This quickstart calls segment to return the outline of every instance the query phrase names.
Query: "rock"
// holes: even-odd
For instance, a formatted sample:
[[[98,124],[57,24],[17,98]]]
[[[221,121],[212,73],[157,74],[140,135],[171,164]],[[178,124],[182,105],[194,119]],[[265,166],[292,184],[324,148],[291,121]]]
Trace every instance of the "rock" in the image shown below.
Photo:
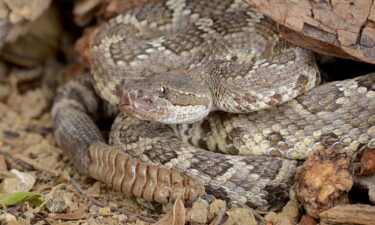
[[[187,216],[187,220],[193,223],[201,223],[205,224],[207,223],[208,213],[208,203],[205,201],[201,199],[198,199],[198,200],[194,202],[192,208],[188,211]]]
[[[101,207],[103,208],[99,208],[99,214],[102,215],[109,215],[111,212],[111,208],[109,207]]]
[[[29,26],[32,21],[34,21],[40,17],[46,9],[50,6],[51,0],[16,0],[18,1],[10,0],[0,0],[0,48],[6,43],[13,42],[17,40],[17,38],[23,35],[30,29]]]
[[[13,215],[9,213],[5,213],[1,215],[0,216],[0,223],[1,225],[4,221],[4,224],[11,225],[17,225],[21,224],[17,221],[17,218]]]
[[[209,208],[208,217],[209,221],[210,221],[216,217],[217,217],[220,211],[223,207],[226,207],[226,203],[225,201],[216,199],[217,200],[215,200],[210,204]]]
[[[232,209],[227,212],[228,218],[223,224],[224,225],[236,225],[241,224],[251,225],[255,225],[259,224],[257,223],[253,214],[251,210],[246,208],[234,208],[236,209]]]
[[[62,190],[58,190],[54,192],[50,198],[46,203],[45,206],[49,212],[54,213],[62,213],[66,211],[70,211],[76,208],[77,207],[73,202],[74,195],[71,193]]]
[[[16,176],[5,178],[0,185],[0,194],[5,195],[17,192],[26,192],[30,190],[34,185],[36,180],[35,179],[31,174],[21,172],[13,168],[10,172],[14,174]]]
[[[5,43],[2,49],[1,54],[2,59],[21,66],[27,67],[31,67],[39,65],[49,59],[56,51],[59,45],[59,42],[61,38],[62,28],[60,19],[58,15],[59,15],[55,7],[50,7],[37,19],[29,23],[23,27],[24,33],[12,41]]]
[[[45,96],[42,90],[38,89],[36,90],[32,90],[28,91],[25,95],[21,96],[20,95],[19,101],[20,113],[25,117],[34,118],[40,116],[45,109],[47,108],[48,104],[48,103],[45,98]]]
[[[16,23],[20,20],[27,20],[31,21],[34,20],[40,16],[48,7],[51,1],[52,0],[16,0],[18,1],[10,0],[1,0],[0,2],[9,9],[9,18],[11,18],[11,23]]]
[[[299,216],[298,201],[295,199],[293,199],[288,202],[284,208],[283,208],[281,213],[269,212],[265,217],[266,221],[270,221],[274,225],[292,225],[297,224]]]

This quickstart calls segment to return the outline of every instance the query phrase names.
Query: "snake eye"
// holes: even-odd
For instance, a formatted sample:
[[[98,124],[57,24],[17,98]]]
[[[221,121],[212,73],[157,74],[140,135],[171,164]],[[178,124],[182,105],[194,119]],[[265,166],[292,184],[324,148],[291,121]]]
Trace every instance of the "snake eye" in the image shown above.
[[[165,95],[167,90],[166,91],[166,87],[162,86],[161,86],[159,90],[159,96],[162,97]]]

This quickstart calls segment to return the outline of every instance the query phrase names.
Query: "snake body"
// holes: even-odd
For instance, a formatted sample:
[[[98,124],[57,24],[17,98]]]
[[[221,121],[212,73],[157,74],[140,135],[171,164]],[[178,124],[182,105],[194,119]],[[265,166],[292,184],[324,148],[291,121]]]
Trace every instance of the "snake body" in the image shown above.
[[[287,197],[297,165],[296,159],[304,159],[314,151],[339,144],[352,153],[366,146],[375,147],[375,75],[371,74],[348,80],[328,83],[313,88],[319,81],[318,71],[311,52],[286,43],[277,34],[275,25],[260,14],[247,10],[237,1],[198,1],[170,0],[163,3],[148,4],[110,20],[98,33],[92,46],[92,77],[86,76],[66,84],[58,93],[51,112],[55,122],[55,134],[58,144],[67,151],[80,171],[128,194],[163,203],[179,197],[192,201],[205,193],[228,201],[262,209],[278,208]],[[104,140],[91,118],[109,111],[110,106],[101,99],[121,109],[113,125],[108,146]],[[164,123],[177,124],[171,126]]]
[[[312,88],[319,82],[319,73],[316,67],[313,54],[309,51],[289,44],[278,36],[275,24],[258,13],[248,10],[242,2],[233,0],[197,1],[170,0],[163,3],[150,4],[118,16],[110,21],[99,31],[91,48],[92,58],[92,69],[95,88],[100,96],[112,104],[120,106],[121,110],[140,119],[156,121],[164,123],[191,123],[203,118],[211,111],[219,110],[235,113],[245,113],[272,107],[287,101]]]

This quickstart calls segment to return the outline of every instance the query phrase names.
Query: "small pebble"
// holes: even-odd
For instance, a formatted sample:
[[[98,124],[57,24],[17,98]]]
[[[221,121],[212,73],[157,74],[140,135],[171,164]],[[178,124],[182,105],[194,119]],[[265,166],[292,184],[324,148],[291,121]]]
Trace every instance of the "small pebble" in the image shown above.
[[[102,215],[109,215],[111,212],[111,208],[109,207],[103,207],[99,209],[99,213]]]
[[[216,217],[219,213],[222,208],[226,206],[226,202],[225,201],[216,199],[215,201],[210,204],[209,209],[208,218],[210,221]]]
[[[313,217],[307,215],[303,215],[301,218],[301,219],[299,224],[302,225],[316,225],[317,223],[314,218],[311,218]]]
[[[208,215],[208,203],[205,201],[201,199],[198,199],[198,200],[194,202],[192,208],[188,211],[187,216],[187,220],[191,222],[192,223],[201,223],[205,224],[207,223]]]
[[[252,225],[256,225],[258,224],[251,210],[246,208],[236,208],[227,212],[228,218],[223,224],[224,225],[236,225],[241,224]]]
[[[26,192],[30,190],[34,185],[36,180],[35,179],[31,174],[21,172],[13,168],[10,172],[14,174],[16,176],[6,178],[1,182],[0,187],[0,193],[4,195],[5,195],[17,192]]]

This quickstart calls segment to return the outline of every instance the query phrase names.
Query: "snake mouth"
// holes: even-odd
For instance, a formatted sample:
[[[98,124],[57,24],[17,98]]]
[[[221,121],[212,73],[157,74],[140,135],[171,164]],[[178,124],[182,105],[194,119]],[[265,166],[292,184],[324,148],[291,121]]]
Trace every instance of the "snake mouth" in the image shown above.
[[[190,104],[182,105],[174,104],[168,100],[151,94],[149,94],[145,91],[133,89],[133,90],[128,92],[124,92],[120,99],[119,107],[121,111],[129,115],[142,120],[153,121],[168,124],[191,123],[195,122],[200,120],[208,114],[210,110],[210,106],[200,105],[188,105]]]
[[[156,110],[153,110],[145,112],[138,110],[135,108],[129,105],[121,105],[120,108],[121,111],[129,115],[142,120],[146,120],[153,121],[154,119],[151,115],[150,117],[150,113],[154,112]]]
[[[138,90],[128,93],[124,93],[121,97],[119,107],[121,111],[129,115],[137,118],[143,120],[154,121],[158,121],[164,116],[166,111],[165,108],[168,105],[167,102],[162,99],[158,99],[157,97],[149,96],[145,95],[142,91]]]
[[[154,121],[164,123],[170,123],[169,119],[174,117],[169,113],[174,111],[171,108],[171,103],[164,99],[162,99],[152,95],[149,95],[140,90],[133,90],[133,91],[125,93],[121,96],[119,106],[121,111],[129,115],[142,120]]]

